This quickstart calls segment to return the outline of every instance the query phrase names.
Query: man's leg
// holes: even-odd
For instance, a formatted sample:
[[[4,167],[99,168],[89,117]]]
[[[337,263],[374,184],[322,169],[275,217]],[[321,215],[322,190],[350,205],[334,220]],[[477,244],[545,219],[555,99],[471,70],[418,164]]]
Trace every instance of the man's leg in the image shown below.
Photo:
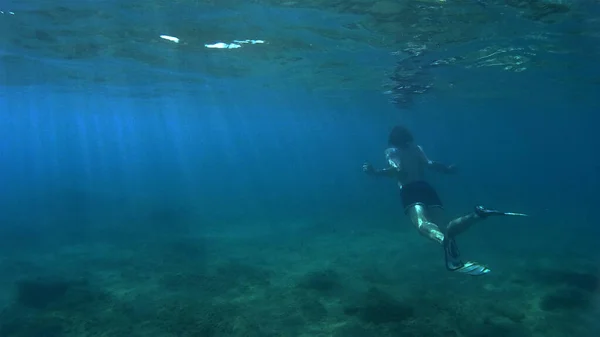
[[[455,239],[456,235],[463,233],[474,224],[490,216],[497,215],[525,215],[518,213],[506,213],[491,209],[487,209],[482,206],[476,206],[474,212],[453,220],[449,223],[446,229],[446,235],[443,242],[445,253],[447,269],[475,276],[484,275],[490,272],[490,269],[485,266],[475,262],[469,262],[463,263],[461,259]]]
[[[446,233],[449,237],[454,237],[466,231],[473,225],[482,220],[483,218],[480,217],[474,212],[465,215],[457,218],[449,222],[447,226]]]
[[[408,208],[407,212],[412,222],[417,228],[421,234],[442,245],[445,253],[446,268],[449,270],[472,275],[481,275],[486,274],[490,271],[487,267],[475,262],[469,262],[463,263],[455,241],[453,237],[445,236],[436,224],[430,221],[429,215],[426,208],[419,203]]]
[[[438,224],[447,224],[446,216],[444,210],[441,206],[431,206],[427,208],[427,213],[428,217],[432,220],[433,223]],[[445,228],[440,228],[441,232],[445,232]]]
[[[442,244],[444,240],[444,235],[437,225],[431,221],[428,217],[427,210],[424,205],[420,204],[416,204],[411,206],[407,209],[407,213],[411,220],[413,224],[422,235],[438,243],[438,244]]]
[[[474,212],[470,213],[466,215],[455,219],[449,222],[446,229],[446,235],[453,238],[469,229],[473,225],[486,218],[492,215],[500,215],[506,214],[492,209],[487,209],[482,206],[476,206]]]

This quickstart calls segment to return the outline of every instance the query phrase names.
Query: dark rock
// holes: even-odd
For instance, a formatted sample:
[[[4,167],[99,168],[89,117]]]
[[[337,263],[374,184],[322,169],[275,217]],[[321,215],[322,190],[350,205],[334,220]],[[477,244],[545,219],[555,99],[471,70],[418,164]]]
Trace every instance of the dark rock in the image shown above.
[[[554,270],[537,270],[533,272],[533,277],[536,282],[553,286],[567,286],[590,292],[596,291],[600,286],[600,277],[595,273]]]
[[[32,315],[30,310],[25,308],[12,306],[4,309],[0,313],[0,336],[5,337],[59,337],[63,336],[64,328],[64,324],[63,319],[56,317],[45,317],[38,315]]]
[[[341,287],[340,277],[336,271],[329,269],[326,270],[311,272],[307,274],[298,282],[297,286],[300,288],[316,291],[320,293],[330,293],[335,290],[340,289]]]
[[[54,280],[43,280],[39,279],[37,280],[22,280],[17,282],[17,303],[18,303],[27,307],[39,309],[44,308],[54,302],[61,301],[64,297],[71,285],[68,281]]]
[[[541,301],[540,304],[541,309],[548,311],[555,311],[566,310],[583,309],[587,308],[591,305],[589,293],[580,290],[575,288],[564,288],[552,292],[544,296]]]
[[[530,335],[522,325],[513,323],[512,321],[499,317],[495,317],[491,316],[484,319],[482,324],[475,326],[469,336],[478,337],[505,337],[509,336],[514,337],[526,337]]]
[[[86,281],[65,280],[57,279],[41,279],[22,280],[17,282],[16,303],[23,306],[34,309],[43,309],[49,306],[56,306],[67,307],[74,309],[86,306],[98,298],[99,293],[97,294],[91,289]]]
[[[377,289],[373,288],[367,292],[364,303],[360,305],[346,307],[344,311],[347,315],[355,315],[364,322],[374,324],[398,323],[414,316],[414,311],[412,307],[393,298],[392,296]]]

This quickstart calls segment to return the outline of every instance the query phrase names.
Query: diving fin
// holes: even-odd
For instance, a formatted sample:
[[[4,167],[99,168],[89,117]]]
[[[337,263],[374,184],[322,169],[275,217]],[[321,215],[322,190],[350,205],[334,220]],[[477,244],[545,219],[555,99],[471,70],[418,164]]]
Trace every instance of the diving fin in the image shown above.
[[[503,212],[496,210],[492,209],[488,209],[480,205],[475,207],[475,213],[481,218],[486,218],[490,216],[527,216],[529,215],[523,213],[507,212]]]
[[[454,270],[456,272],[462,273],[473,276],[481,276],[487,274],[491,272],[491,270],[484,265],[480,264],[476,262],[469,261],[465,263],[464,263],[462,267],[459,268]]]
[[[447,270],[466,274],[474,276],[479,276],[484,275],[490,272],[491,270],[485,266],[481,264],[475,262],[469,261],[464,264],[460,258],[460,253],[454,239],[447,236],[446,237],[443,242],[444,247],[446,268]]]

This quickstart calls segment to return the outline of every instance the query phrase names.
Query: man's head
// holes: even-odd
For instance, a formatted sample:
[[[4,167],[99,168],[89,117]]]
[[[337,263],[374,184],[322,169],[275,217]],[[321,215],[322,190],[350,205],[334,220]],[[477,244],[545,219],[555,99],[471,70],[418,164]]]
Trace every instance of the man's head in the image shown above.
[[[395,126],[392,130],[389,135],[388,142],[389,145],[398,148],[405,148],[411,145],[414,140],[413,136],[408,129],[402,126]]]

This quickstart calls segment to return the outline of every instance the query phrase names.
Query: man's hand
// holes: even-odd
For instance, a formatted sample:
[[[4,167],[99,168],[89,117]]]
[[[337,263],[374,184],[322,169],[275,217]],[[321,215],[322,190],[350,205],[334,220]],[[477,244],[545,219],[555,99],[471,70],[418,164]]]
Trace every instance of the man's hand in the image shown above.
[[[457,169],[456,165],[452,164],[447,166],[445,171],[449,174],[453,174],[457,173]]]
[[[457,172],[457,170],[456,165],[452,164],[453,165],[446,165],[440,162],[434,161],[428,161],[428,166],[435,171],[446,174],[453,174]]]
[[[374,174],[375,172],[375,170],[371,164],[367,162],[365,162],[362,167],[363,171],[364,172],[368,174]]]

